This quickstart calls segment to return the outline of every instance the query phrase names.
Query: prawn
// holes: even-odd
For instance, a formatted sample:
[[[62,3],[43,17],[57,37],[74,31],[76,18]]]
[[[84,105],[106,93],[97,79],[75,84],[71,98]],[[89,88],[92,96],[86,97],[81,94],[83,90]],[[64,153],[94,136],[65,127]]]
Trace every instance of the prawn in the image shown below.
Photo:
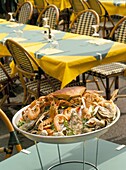
[[[50,129],[46,129],[47,132],[49,136],[52,136],[54,131],[55,130]]]
[[[72,109],[73,108],[69,107],[68,108],[64,110],[63,114],[67,117],[67,120],[70,120],[72,113]]]
[[[89,110],[86,106],[85,98],[83,96],[82,98],[82,102],[83,104],[81,108],[82,113],[82,117],[86,119],[90,119],[91,115],[89,112]]]
[[[43,126],[47,125],[53,122],[53,118],[51,117],[47,118],[47,119],[43,121]]]
[[[43,122],[41,122],[38,127],[38,130],[42,131],[43,129]]]
[[[40,109],[39,105],[36,105],[32,108],[29,107],[28,110],[28,118],[31,120],[33,120],[37,118],[40,113]]]
[[[62,130],[61,129],[60,123],[64,121],[62,120],[66,120],[64,119],[68,120],[67,116],[63,114],[57,114],[54,118],[54,126],[57,132],[58,130],[58,132]]]
[[[52,118],[56,117],[54,116],[58,114],[58,105],[54,102],[56,101],[52,101],[51,104],[49,112],[51,118]]]
[[[73,104],[68,101],[64,100],[60,100],[59,102],[59,106],[72,106]]]

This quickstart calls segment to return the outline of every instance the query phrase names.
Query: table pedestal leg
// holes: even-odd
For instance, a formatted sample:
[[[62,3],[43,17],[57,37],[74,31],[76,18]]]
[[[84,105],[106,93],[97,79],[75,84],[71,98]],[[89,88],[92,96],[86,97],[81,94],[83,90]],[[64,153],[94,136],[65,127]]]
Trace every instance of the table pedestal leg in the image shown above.
[[[88,165],[92,167],[96,170],[98,170],[97,166],[98,162],[98,139],[97,137],[96,150],[96,160],[95,164],[93,164],[89,162],[85,161],[85,140],[83,143],[83,150],[82,148],[83,154],[83,161],[76,160],[64,161],[62,162],[60,150],[59,144],[57,144],[57,148],[59,159],[59,163],[55,164],[48,168],[48,170],[55,170],[56,167],[60,167],[61,165],[70,164],[83,164],[82,170],[86,170],[85,167],[86,169],[85,165]]]
[[[35,143],[37,153],[39,160],[41,168],[41,170],[44,170],[42,163],[42,162],[39,151],[38,146],[36,140]]]

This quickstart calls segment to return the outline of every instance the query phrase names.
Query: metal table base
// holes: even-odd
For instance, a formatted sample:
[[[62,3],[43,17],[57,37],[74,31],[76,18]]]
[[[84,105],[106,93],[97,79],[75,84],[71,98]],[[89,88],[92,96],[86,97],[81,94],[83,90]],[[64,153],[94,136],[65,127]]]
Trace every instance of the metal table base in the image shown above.
[[[85,153],[84,155],[85,151],[84,153],[85,149],[85,140],[83,143],[83,151],[82,149],[83,155],[83,159],[82,161],[78,160],[63,161],[62,161],[61,157],[60,148],[59,144],[57,144],[57,148],[59,159],[59,163],[57,163],[49,167],[47,170],[56,170],[57,167],[59,167],[59,168],[64,165],[69,164],[82,164],[82,170],[86,170],[85,167],[85,165],[87,165],[93,168],[95,169],[93,170],[98,170],[97,166],[98,158],[98,143],[99,139],[97,137],[96,155],[96,159],[94,164],[89,162],[85,161]],[[41,168],[41,170],[44,170],[41,157],[40,158],[39,148],[38,150],[37,142],[35,142],[37,153]]]

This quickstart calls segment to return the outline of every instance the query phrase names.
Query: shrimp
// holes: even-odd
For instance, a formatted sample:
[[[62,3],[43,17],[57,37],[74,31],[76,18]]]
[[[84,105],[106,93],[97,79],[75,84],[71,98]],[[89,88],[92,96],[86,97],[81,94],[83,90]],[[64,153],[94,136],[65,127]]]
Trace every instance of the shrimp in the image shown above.
[[[40,104],[38,100],[34,100],[29,106],[27,109],[22,112],[22,115],[23,119],[27,121],[36,119],[40,112]]]
[[[44,126],[49,124],[53,122],[53,118],[51,117],[47,118],[47,119],[43,121],[43,124]]]
[[[41,131],[44,129],[50,128],[51,127],[50,123],[52,123],[53,119],[51,118],[49,118],[41,122],[38,126],[38,130],[42,130]]]
[[[91,112],[90,114],[88,107],[87,109],[86,107],[82,109],[82,117],[86,119],[90,119],[91,117]]]
[[[62,130],[60,124],[60,122],[64,122],[62,121],[66,119],[67,120],[68,120],[67,116],[63,114],[57,114],[54,118],[54,126],[56,130],[57,132],[58,130],[58,132]]]
[[[37,104],[37,100],[35,100],[32,102],[31,103],[29,107],[30,108],[32,108]]]
[[[34,100],[27,109],[22,112],[22,116],[24,120],[29,120],[28,116],[29,112],[29,110],[33,108],[36,104],[36,100]],[[32,120],[32,119],[31,118],[31,120]]]
[[[51,118],[52,118],[56,117],[54,116],[58,114],[58,105],[54,102],[56,101],[52,101],[51,104],[49,112]]]
[[[72,106],[73,104],[68,101],[64,100],[60,100],[59,105],[60,106]]]
[[[72,107],[68,107],[68,108],[64,110],[63,114],[67,117],[67,120],[70,120],[72,113]]]
[[[49,136],[52,136],[54,131],[55,130],[50,129],[46,129],[47,132]]]
[[[41,122],[38,127],[38,130],[42,131],[43,129],[43,122]]]
[[[33,120],[37,118],[40,113],[40,109],[39,105],[36,105],[32,108],[29,107],[28,110],[28,118],[31,120]]]
[[[85,98],[83,96],[82,101],[83,104],[81,108],[82,113],[82,117],[86,119],[90,119],[91,115],[89,112],[89,110],[86,106]]]

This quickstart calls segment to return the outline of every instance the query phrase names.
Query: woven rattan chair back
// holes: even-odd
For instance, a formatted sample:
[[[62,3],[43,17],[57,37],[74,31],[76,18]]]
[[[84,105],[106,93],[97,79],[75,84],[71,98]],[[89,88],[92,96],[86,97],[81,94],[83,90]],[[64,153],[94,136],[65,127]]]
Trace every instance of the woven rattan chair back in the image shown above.
[[[8,64],[2,64],[0,61],[0,94],[1,92],[0,107],[2,107],[5,103],[7,99],[8,104],[11,105],[13,104],[11,102],[10,104],[9,94],[11,90],[12,89],[10,89],[13,84],[13,80],[14,81],[18,78],[17,75],[15,75],[11,76],[11,69]]]
[[[111,32],[110,36],[109,37],[109,38],[114,40],[115,41],[122,43],[126,43],[126,17],[124,17],[121,19],[120,20],[115,26]]]
[[[24,3],[24,0],[18,0],[18,3],[16,4],[20,5]]]
[[[82,11],[76,16],[75,17],[70,26],[70,30],[75,33],[77,34],[86,35],[87,35],[91,36],[94,32],[94,27],[93,29],[92,25],[99,25],[99,16],[95,11],[90,9],[85,9],[87,10]],[[74,28],[75,26],[75,30]],[[75,31],[72,31],[73,30]]]
[[[12,157],[14,146],[15,146],[17,152],[19,152],[23,149],[22,148],[17,135],[15,131],[11,122],[5,113],[1,108],[0,111],[0,118],[3,122],[9,133],[10,134],[9,137],[8,141],[7,146],[1,146],[0,149],[0,153],[5,153],[5,158],[4,156],[3,160],[10,157],[11,155]]]
[[[33,12],[33,6],[31,2],[29,1],[25,2],[20,4],[22,5],[19,5],[15,13],[14,14],[15,19],[16,17],[17,22],[25,24],[31,23],[30,22],[32,18]]]
[[[35,69],[36,67],[38,71],[39,66],[35,60],[33,58],[24,48],[14,41],[9,39],[7,40],[6,41],[6,45],[9,51],[14,59],[14,61],[19,70],[22,71],[23,75],[27,77],[28,78],[33,78],[35,75],[35,71],[33,67],[34,64]],[[33,62],[33,66],[32,64]]]
[[[35,59],[21,46],[16,42],[10,39],[7,39],[5,45],[6,43],[7,48],[11,54],[14,59],[16,67],[18,71],[21,83],[24,90],[24,98],[23,103],[24,105],[28,103],[26,102],[30,102],[29,99],[31,99],[32,96],[37,99],[40,95],[46,95],[52,92],[58,88],[59,90],[60,86],[60,85],[57,87],[53,86],[52,82],[39,66]]]
[[[49,5],[45,7],[39,15],[37,21],[37,25],[39,26],[43,26],[44,22],[43,18],[48,18],[48,22],[46,23],[51,27],[49,28],[56,29],[58,28],[59,20],[59,12],[58,8],[54,5]]]
[[[38,12],[39,15],[40,13],[47,5],[46,1],[44,0],[34,0],[34,8],[36,8]]]
[[[69,0],[70,3],[73,10],[73,12],[75,15],[84,10],[89,8],[89,5],[85,2],[87,1],[81,0]]]
[[[104,11],[103,11],[100,5],[99,1],[95,0],[87,0],[87,4],[88,3],[90,8],[94,10],[99,14],[97,15],[103,16],[101,15],[105,15],[106,8]]]
[[[31,73],[31,77],[33,72],[34,74],[34,69],[31,63],[31,61],[35,62],[33,63],[37,65],[35,66],[38,67],[38,65],[25,49],[19,45],[19,44],[12,40],[7,40],[6,43],[7,47],[12,55],[16,64],[17,64],[19,68],[23,70],[25,72]]]
[[[7,81],[11,81],[11,77],[10,77],[9,73],[11,73],[11,70],[6,63],[4,66],[0,61],[0,83]],[[7,70],[6,71],[6,69],[7,69]]]
[[[13,57],[19,74],[23,89],[24,89],[24,98],[23,103],[24,105],[29,103],[30,101],[31,103],[31,96],[32,96],[37,99],[38,97],[42,95],[46,95],[50,93],[56,91],[54,90],[59,90],[61,86],[61,82],[58,80],[44,73],[32,56],[21,46],[19,44],[12,40],[8,39],[5,43],[9,51]],[[78,86],[83,85],[83,83],[72,81],[72,82],[67,85],[69,86]],[[34,69],[35,67],[36,69],[36,70]]]
[[[102,3],[98,0],[87,0],[87,2],[89,5],[89,7],[97,12],[100,18],[100,28],[102,31],[102,37],[108,37],[108,36],[110,32],[114,26],[115,25],[111,17],[106,9]]]

